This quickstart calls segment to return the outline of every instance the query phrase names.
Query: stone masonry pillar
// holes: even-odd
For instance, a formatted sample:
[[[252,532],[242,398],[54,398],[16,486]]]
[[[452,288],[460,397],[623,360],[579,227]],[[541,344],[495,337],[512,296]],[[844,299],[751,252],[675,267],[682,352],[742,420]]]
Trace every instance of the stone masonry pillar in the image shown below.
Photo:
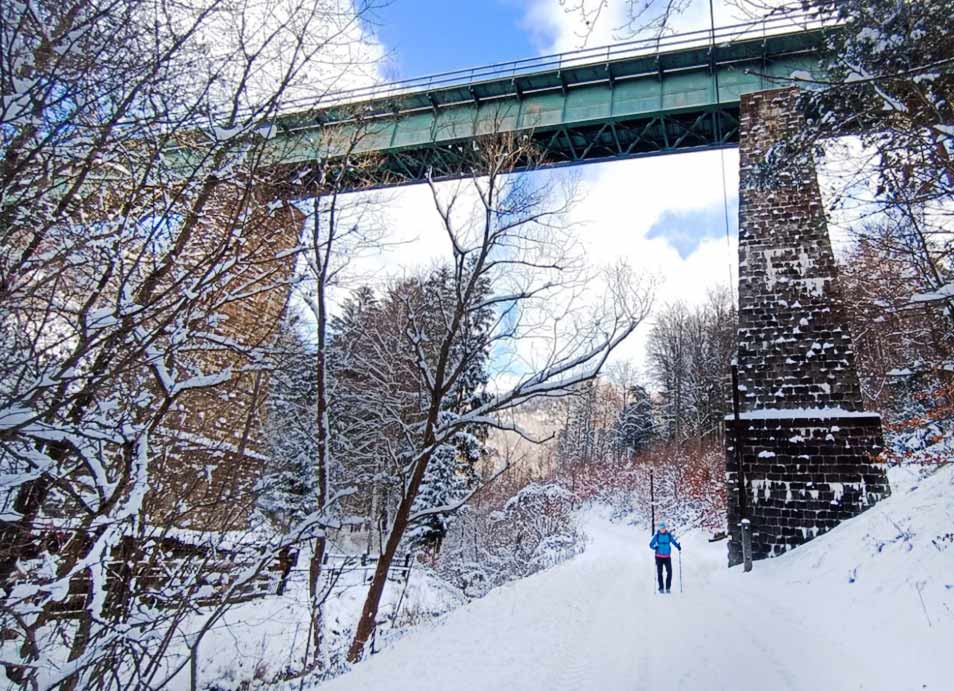
[[[738,427],[730,415],[726,420],[729,566],[742,562],[739,521],[748,517],[752,524],[753,559],[777,556],[859,514],[890,493],[884,470],[875,460],[883,445],[880,415],[863,411],[863,403],[814,164],[809,159],[788,164],[765,181],[755,174],[772,146],[805,125],[796,107],[797,89],[780,89],[741,96],[740,145],[739,302],[738,361],[741,419]],[[740,489],[735,445],[740,444],[745,483]],[[740,515],[740,490],[746,492],[745,516]]]
[[[204,257],[207,252],[228,246],[226,257],[241,268],[231,273],[230,281],[219,286],[208,297],[219,319],[207,325],[208,341],[192,355],[195,370],[204,374],[231,372],[225,382],[183,393],[157,433],[163,440],[164,456],[154,465],[156,481],[150,505],[153,522],[186,528],[223,531],[245,529],[254,508],[255,488],[269,459],[263,433],[269,384],[268,372],[256,354],[274,344],[285,312],[296,255],[291,250],[298,244],[304,221],[303,213],[290,202],[273,201],[272,189],[266,185],[253,188],[246,199],[245,181],[222,185],[203,220],[203,230],[196,239],[196,253]]]

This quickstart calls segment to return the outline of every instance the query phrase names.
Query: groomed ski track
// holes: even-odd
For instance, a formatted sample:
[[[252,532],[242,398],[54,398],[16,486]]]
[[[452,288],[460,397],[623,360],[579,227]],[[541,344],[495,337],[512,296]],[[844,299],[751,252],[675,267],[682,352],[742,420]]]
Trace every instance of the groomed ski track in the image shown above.
[[[584,689],[647,691],[721,689],[857,689],[850,676],[858,666],[844,662],[851,653],[834,641],[822,645],[819,631],[798,625],[801,618],[782,603],[761,598],[710,598],[712,563],[699,564],[698,541],[684,540],[686,551],[683,563],[686,592],[678,594],[678,555],[674,555],[674,594],[655,594],[653,562],[646,529],[615,524],[591,515],[586,526],[591,541],[585,553],[573,561],[498,590],[447,617],[443,625],[412,634],[322,690],[393,689],[476,691],[503,689],[577,691]],[[780,641],[758,631],[777,630],[781,622],[788,622],[786,635]],[[797,652],[790,648],[800,640],[810,643]],[[705,557],[722,556],[706,549]],[[383,675],[387,686],[377,685]]]
[[[585,515],[583,526],[590,539],[586,552],[573,560],[497,590],[430,625],[423,626],[339,678],[319,687],[328,691],[389,690],[441,691],[542,690],[662,691],[731,689],[735,691],[942,689],[954,668],[947,645],[954,641],[949,587],[938,572],[954,564],[954,550],[946,553],[906,541],[899,544],[893,524],[905,523],[905,498],[897,494],[884,509],[878,508],[783,558],[759,563],[752,575],[725,569],[725,543],[709,544],[700,533],[683,536],[685,593],[679,594],[678,554],[674,555],[673,595],[656,595],[648,528],[612,522],[597,510]],[[939,499],[952,490],[952,468],[929,480]],[[927,578],[921,584],[911,582],[904,565]],[[928,602],[922,614],[918,591]],[[934,505],[941,517],[950,510]]]

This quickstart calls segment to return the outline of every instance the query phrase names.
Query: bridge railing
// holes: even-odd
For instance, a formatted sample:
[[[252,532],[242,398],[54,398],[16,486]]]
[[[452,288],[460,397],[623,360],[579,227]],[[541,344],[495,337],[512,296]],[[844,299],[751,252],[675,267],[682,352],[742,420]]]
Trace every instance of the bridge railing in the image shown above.
[[[338,108],[348,110],[360,104],[385,103],[392,99],[457,87],[467,87],[495,81],[525,77],[535,74],[606,64],[697,48],[707,48],[717,51],[734,43],[836,26],[838,22],[830,16],[811,12],[780,13],[756,20],[668,35],[662,35],[607,45],[442,72],[424,76],[368,85],[285,100],[269,113],[267,123],[286,118],[292,119]],[[192,122],[199,131],[217,124],[242,118],[258,110],[249,106],[241,109],[187,117],[175,123],[175,128],[180,129]],[[310,125],[304,126],[285,123],[284,131],[308,129]],[[168,150],[173,151],[189,147],[173,144]],[[332,122],[342,118],[332,115]]]
[[[473,67],[333,92],[318,99],[298,99],[288,102],[283,110],[293,110],[308,106],[320,109],[352,103],[391,98],[417,92],[425,92],[504,78],[514,78],[539,72],[565,69],[655,55],[671,51],[710,46],[718,47],[741,41],[788,33],[794,30],[809,30],[834,25],[833,21],[812,13],[790,14],[786,13],[758,20],[645,39],[638,39],[625,42]]]

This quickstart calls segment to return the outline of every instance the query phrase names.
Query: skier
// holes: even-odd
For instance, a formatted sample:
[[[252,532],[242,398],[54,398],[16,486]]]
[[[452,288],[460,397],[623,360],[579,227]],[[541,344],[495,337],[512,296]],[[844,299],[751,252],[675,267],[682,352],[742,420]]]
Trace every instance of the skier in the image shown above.
[[[670,593],[672,577],[671,554],[671,545],[675,545],[681,552],[681,546],[672,533],[668,532],[666,522],[661,520],[657,525],[657,530],[650,543],[650,548],[655,550],[655,558],[659,593]],[[664,568],[666,573],[665,588],[663,580],[663,572]]]

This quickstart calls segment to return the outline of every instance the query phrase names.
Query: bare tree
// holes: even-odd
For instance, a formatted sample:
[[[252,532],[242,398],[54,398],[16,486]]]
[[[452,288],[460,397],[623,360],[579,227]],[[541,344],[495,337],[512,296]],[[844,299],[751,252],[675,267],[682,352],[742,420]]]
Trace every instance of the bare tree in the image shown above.
[[[307,306],[314,324],[314,344],[315,406],[314,410],[315,452],[313,471],[315,483],[315,508],[325,507],[333,493],[330,480],[333,464],[333,421],[338,415],[332,404],[333,381],[329,359],[332,304],[331,291],[344,288],[344,277],[352,259],[369,249],[380,249],[384,243],[379,224],[369,219],[376,207],[375,198],[347,201],[346,193],[361,185],[378,164],[375,157],[356,153],[366,137],[372,130],[361,122],[360,115],[356,115],[352,126],[344,132],[345,139],[322,140],[314,154],[313,185],[320,194],[311,200],[311,216],[306,228],[302,254],[304,270],[296,282],[297,292]],[[326,537],[320,533],[314,540],[309,571],[309,594],[314,615],[310,639],[314,661],[319,659],[321,632],[321,568],[326,549]]]
[[[287,181],[272,164],[282,153],[268,123],[310,84],[316,97],[354,66],[343,51],[357,42],[363,5],[297,0],[252,4],[221,0],[172,3],[119,0],[5,3],[0,10],[0,390],[0,475],[3,485],[0,557],[5,670],[10,681],[31,688],[159,688],[195,656],[201,638],[236,598],[268,571],[277,552],[319,533],[332,496],[287,531],[258,533],[249,524],[255,474],[267,460],[260,427],[267,382],[267,357],[286,303],[290,266],[303,218],[295,208],[270,196]],[[180,642],[186,621],[194,634],[183,652]]]
[[[706,437],[721,439],[722,422],[729,395],[727,386],[730,363],[736,348],[736,316],[728,292],[724,291],[711,291],[708,300],[694,309],[682,303],[671,304],[657,316],[648,343],[650,374],[659,388],[661,399],[661,420],[666,437],[680,443],[695,438],[700,440]]]
[[[405,457],[406,481],[389,528],[385,549],[378,562],[348,656],[351,661],[359,660],[376,626],[378,609],[390,566],[410,527],[431,516],[450,513],[465,505],[473,491],[449,505],[416,508],[431,464],[466,441],[467,430],[476,425],[514,429],[500,414],[532,398],[563,395],[572,386],[595,377],[610,353],[643,319],[651,303],[648,286],[633,283],[629,274],[621,269],[610,276],[604,308],[584,315],[566,300],[583,286],[572,262],[553,245],[560,230],[557,223],[568,202],[558,199],[555,207],[548,204],[549,190],[521,175],[511,175],[516,168],[532,166],[536,154],[527,142],[498,134],[476,140],[470,176],[448,196],[431,182],[435,206],[452,248],[448,268],[451,290],[440,299],[438,318],[410,309],[405,312],[406,361],[417,372],[422,402],[413,418],[401,421],[408,449]],[[494,347],[527,348],[519,357],[527,364],[516,385],[500,392],[471,397],[462,413],[456,405],[461,388],[474,368]],[[474,324],[490,312],[494,320],[492,329],[474,330]],[[474,208],[469,214],[462,207],[469,200],[462,190],[467,189]]]

